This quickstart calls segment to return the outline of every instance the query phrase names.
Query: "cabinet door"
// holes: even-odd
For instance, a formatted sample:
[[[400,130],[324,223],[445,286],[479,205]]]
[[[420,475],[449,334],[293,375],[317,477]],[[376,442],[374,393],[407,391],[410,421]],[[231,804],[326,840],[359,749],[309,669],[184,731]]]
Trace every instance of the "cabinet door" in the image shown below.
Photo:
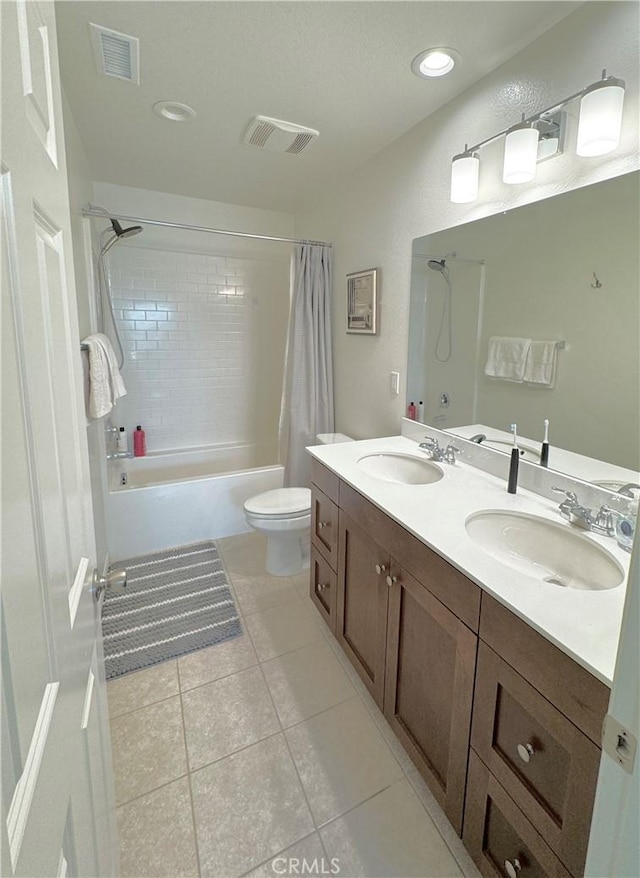
[[[572,873],[578,875],[583,873],[601,751],[545,698],[485,644],[481,642],[478,659],[472,738],[472,745],[493,774]]]
[[[457,832],[461,834],[471,717],[477,636],[407,572],[392,562],[388,615],[384,714],[423,776]]]
[[[389,565],[389,557],[381,547],[367,536],[350,517],[340,510],[339,521],[339,551],[337,617],[336,637],[340,643],[378,705],[382,708],[384,691],[384,671],[387,617],[388,588],[386,581]]]
[[[571,878],[569,873],[475,753],[470,750],[469,773],[465,812],[463,841],[484,878],[517,878]]]
[[[311,526],[311,539],[313,544],[326,559],[331,567],[335,570],[337,566],[338,544],[338,506],[315,486],[312,486]]]
[[[313,543],[311,549],[310,578],[310,597],[324,620],[332,632],[335,633],[336,609],[336,595],[337,585],[336,574],[329,565],[325,558],[321,555]]]

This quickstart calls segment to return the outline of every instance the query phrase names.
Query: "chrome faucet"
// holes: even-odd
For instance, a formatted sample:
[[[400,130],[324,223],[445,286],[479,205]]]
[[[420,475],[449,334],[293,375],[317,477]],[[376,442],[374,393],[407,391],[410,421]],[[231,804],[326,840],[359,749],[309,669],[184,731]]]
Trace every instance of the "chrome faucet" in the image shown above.
[[[424,442],[419,443],[418,447],[423,450],[428,459],[439,462],[446,462],[452,465],[457,461],[455,456],[459,449],[451,444],[448,444],[444,450],[439,445],[437,438],[425,436]]]
[[[618,494],[634,499],[634,490],[640,492],[640,485],[633,483],[628,483],[619,488],[617,492]]]
[[[616,531],[615,524],[615,517],[619,513],[604,504],[597,512],[582,505],[574,492],[557,487],[552,487],[552,491],[564,494],[565,498],[559,505],[560,514],[571,524],[579,528],[608,536],[615,536]]]

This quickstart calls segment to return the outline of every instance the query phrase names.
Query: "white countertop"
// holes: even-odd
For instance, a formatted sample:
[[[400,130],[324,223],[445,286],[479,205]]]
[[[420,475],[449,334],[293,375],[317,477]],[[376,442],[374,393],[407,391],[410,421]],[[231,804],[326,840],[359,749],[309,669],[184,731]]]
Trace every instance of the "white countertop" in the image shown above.
[[[357,467],[357,460],[368,453],[399,452],[424,458],[415,441],[401,436],[339,444],[315,446],[308,449],[312,455],[409,531],[607,685],[612,683],[627,581],[614,588],[590,591],[565,588],[516,572],[484,552],[467,534],[464,523],[470,514],[483,510],[503,510],[523,512],[544,517],[592,540],[608,551],[628,574],[630,556],[617,546],[615,539],[576,530],[560,516],[557,503],[519,487],[517,495],[508,494],[503,480],[463,463],[439,464],[445,475],[440,481],[426,485],[409,485],[386,482],[365,473]]]

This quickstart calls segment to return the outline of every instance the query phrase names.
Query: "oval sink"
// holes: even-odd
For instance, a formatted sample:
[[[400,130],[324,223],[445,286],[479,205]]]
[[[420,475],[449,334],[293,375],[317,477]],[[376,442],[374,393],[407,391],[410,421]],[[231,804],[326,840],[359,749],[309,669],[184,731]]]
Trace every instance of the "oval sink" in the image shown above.
[[[615,558],[595,542],[563,525],[534,515],[497,510],[488,510],[471,515],[464,524],[469,536],[488,554],[517,571],[559,586],[585,590],[602,590],[616,587],[624,581],[624,571]]]
[[[429,484],[439,481],[444,475],[443,470],[436,464],[428,460],[401,453],[387,452],[389,453],[377,453],[366,455],[357,461],[358,468],[367,474],[384,481],[394,483],[416,485]]]

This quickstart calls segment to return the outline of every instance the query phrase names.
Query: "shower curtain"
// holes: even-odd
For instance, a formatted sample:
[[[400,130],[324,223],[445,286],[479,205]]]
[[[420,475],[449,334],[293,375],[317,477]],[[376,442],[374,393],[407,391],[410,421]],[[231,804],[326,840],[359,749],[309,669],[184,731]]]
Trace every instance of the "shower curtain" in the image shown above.
[[[304,244],[295,247],[292,257],[291,281],[292,299],[280,420],[280,456],[285,468],[284,486],[308,486],[310,482],[310,460],[304,446],[316,444],[316,434],[334,431],[333,379],[331,345],[331,249],[327,246]]]

